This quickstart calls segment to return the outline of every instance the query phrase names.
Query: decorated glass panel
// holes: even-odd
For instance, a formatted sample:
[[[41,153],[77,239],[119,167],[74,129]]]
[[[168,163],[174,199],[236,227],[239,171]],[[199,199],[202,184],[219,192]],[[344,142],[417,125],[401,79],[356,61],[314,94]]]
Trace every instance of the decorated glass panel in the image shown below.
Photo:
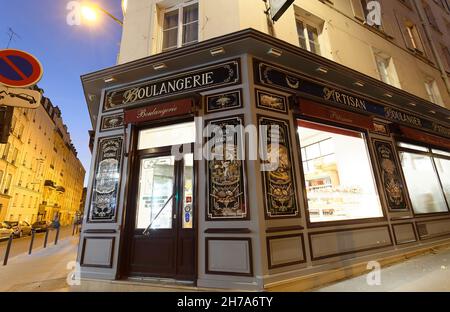
[[[375,140],[374,142],[375,152],[378,159],[379,168],[381,172],[382,186],[386,196],[388,207],[391,210],[404,210],[408,209],[406,201],[405,189],[400,172],[399,166],[395,156],[396,156],[392,146],[389,142]]]
[[[97,163],[95,174],[89,218],[89,222],[114,222],[116,218],[119,190],[119,186],[123,146],[123,137],[112,137],[100,139],[97,150],[98,150]]]
[[[207,147],[209,152],[207,164],[208,197],[207,220],[225,220],[244,219],[248,218],[248,212],[246,200],[246,184],[244,172],[245,172],[242,150],[242,145],[243,121],[242,117],[234,117],[223,119],[210,121],[207,123],[208,135]]]
[[[262,134],[262,161],[263,165],[269,165],[263,172],[263,181],[264,185],[266,217],[270,219],[273,218],[282,218],[295,217],[299,216],[299,212],[297,204],[297,195],[291,148],[289,126],[287,121],[278,120],[264,117],[260,117],[259,122],[260,130]]]

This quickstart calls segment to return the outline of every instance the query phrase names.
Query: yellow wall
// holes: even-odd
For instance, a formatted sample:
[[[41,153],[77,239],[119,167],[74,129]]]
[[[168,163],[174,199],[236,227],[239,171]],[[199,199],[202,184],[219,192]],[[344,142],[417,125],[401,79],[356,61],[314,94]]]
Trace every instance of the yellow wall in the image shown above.
[[[435,80],[444,103],[450,108],[450,95],[445,85],[429,44],[416,11],[406,6],[399,1],[381,0],[384,33],[375,31],[356,18],[359,0],[340,0],[326,1],[296,0],[281,19],[274,24],[275,36],[292,44],[298,45],[295,13],[302,10],[323,21],[323,32],[320,37],[322,56],[370,76],[379,79],[379,76],[373,52],[378,49],[392,57],[398,77],[397,87],[429,101],[425,86],[425,80],[430,78]],[[119,62],[123,63],[161,52],[161,12],[166,8],[181,2],[180,0],[129,0],[129,7],[125,19]],[[205,40],[248,28],[253,28],[268,34],[267,20],[264,13],[265,7],[263,0],[199,0],[199,40]],[[450,15],[432,1],[428,2],[436,19],[439,23],[439,31],[433,32],[433,40],[439,44],[438,50],[442,52],[440,45],[446,45],[450,48]],[[403,26],[406,20],[418,26],[420,39],[424,46],[423,57],[408,49],[408,36]],[[445,57],[441,57],[450,72],[450,64],[446,64]]]

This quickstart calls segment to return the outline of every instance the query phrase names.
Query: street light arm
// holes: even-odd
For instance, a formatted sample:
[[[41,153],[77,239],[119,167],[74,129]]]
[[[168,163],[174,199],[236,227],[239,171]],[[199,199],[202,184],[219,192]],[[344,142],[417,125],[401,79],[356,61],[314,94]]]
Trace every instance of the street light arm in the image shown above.
[[[111,18],[121,26],[123,26],[123,22],[119,19],[104,9],[99,6],[97,6],[98,9],[107,15]]]

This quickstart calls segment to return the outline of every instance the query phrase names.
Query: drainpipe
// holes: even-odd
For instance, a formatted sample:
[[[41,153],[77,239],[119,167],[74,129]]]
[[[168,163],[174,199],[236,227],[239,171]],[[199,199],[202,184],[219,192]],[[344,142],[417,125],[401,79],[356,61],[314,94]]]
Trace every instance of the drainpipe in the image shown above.
[[[447,89],[448,94],[450,94],[450,81],[443,63],[439,53],[435,44],[432,38],[432,32],[431,25],[428,21],[428,19],[424,9],[423,4],[421,0],[415,0],[413,1],[420,18],[425,31],[426,38],[431,49],[434,57],[440,70],[442,79],[443,79]]]

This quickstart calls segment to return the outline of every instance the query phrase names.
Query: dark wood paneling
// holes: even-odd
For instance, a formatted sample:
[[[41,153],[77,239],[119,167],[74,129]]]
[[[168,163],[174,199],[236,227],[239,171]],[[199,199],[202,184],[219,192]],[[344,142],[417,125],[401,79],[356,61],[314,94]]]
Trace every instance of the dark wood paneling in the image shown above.
[[[418,239],[415,228],[414,223],[406,222],[408,223],[400,223],[392,225],[393,230],[393,234],[396,245],[400,245],[407,244],[415,242],[419,241],[418,240]],[[408,241],[404,242],[400,242],[398,241],[395,229],[396,226],[400,226],[403,225],[410,225],[414,234],[415,240]]]

